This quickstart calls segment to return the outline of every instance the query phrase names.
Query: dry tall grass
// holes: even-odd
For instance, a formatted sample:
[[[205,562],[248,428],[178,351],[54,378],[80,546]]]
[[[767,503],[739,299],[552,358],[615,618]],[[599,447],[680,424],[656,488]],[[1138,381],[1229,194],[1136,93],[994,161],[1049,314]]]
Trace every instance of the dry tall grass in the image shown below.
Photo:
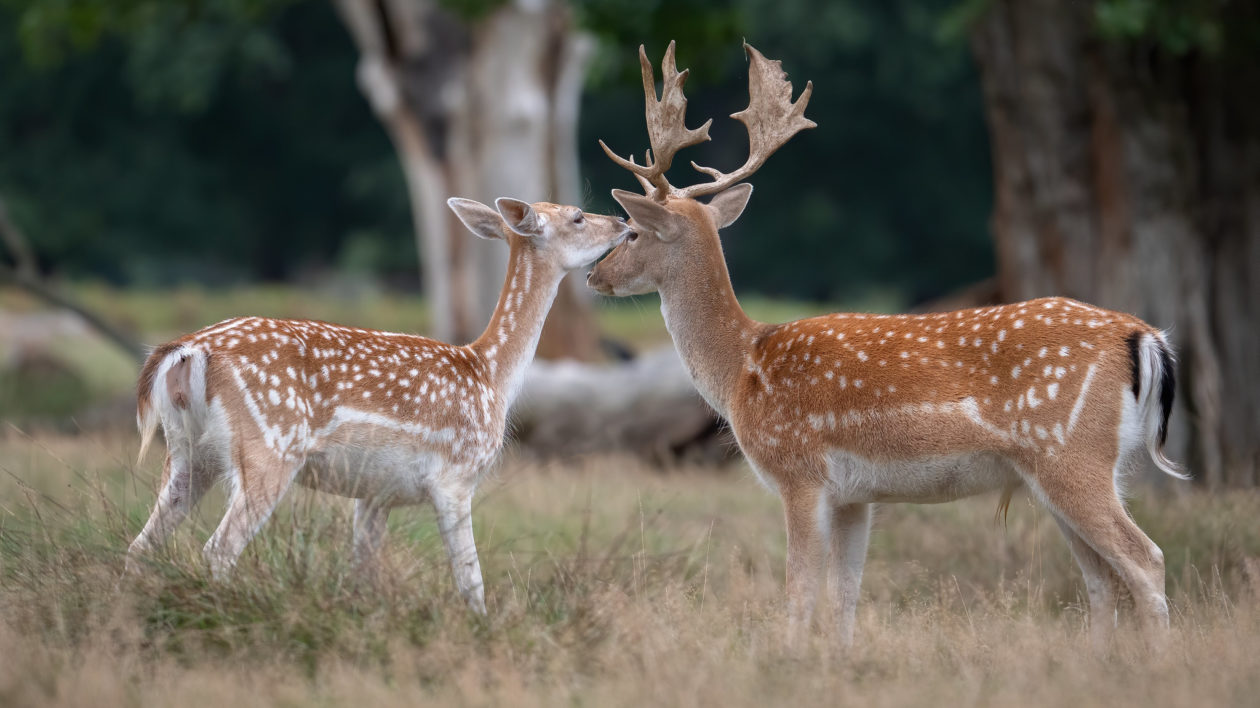
[[[122,552],[148,512],[159,456],[133,470],[134,438],[30,438],[10,429],[0,444],[0,705],[412,705],[417,703],[547,705],[954,705],[1254,705],[1260,693],[1260,498],[1256,494],[1145,496],[1132,505],[1139,522],[1166,551],[1174,625],[1170,645],[1158,656],[1127,632],[1108,657],[1087,649],[1083,584],[1051,520],[1027,501],[1014,503],[1007,526],[993,522],[994,498],[932,507],[887,506],[879,514],[863,589],[856,649],[844,656],[834,649],[825,623],[803,647],[784,646],[780,605],[784,541],[779,503],[742,471],[723,475],[689,469],[660,474],[626,460],[600,459],[542,467],[510,460],[479,495],[475,524],[487,580],[488,620],[471,617],[455,594],[429,512],[395,511],[385,573],[370,583],[347,574],[348,503],[297,492],[249,549],[230,585],[211,583],[197,556],[222,501],[208,498],[205,511],[137,581],[118,584]]]

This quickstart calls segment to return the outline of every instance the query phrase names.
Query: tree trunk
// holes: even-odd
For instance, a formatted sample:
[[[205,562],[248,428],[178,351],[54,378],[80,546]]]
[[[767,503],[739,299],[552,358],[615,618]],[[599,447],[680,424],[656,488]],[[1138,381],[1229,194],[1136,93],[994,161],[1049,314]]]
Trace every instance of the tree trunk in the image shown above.
[[[1260,283],[1249,277],[1260,263],[1260,136],[1254,129],[1255,110],[1230,94],[1240,90],[1227,63],[1190,55],[1173,57],[1143,42],[1104,42],[1095,31],[1091,5],[1050,0],[1002,0],[993,2],[973,33],[973,49],[981,71],[992,145],[996,195],[992,225],[997,249],[999,290],[1004,301],[1059,294],[1134,313],[1168,331],[1180,356],[1180,389],[1169,438],[1170,452],[1188,462],[1207,486],[1257,484],[1260,461],[1260,334],[1249,321],[1260,308]]]
[[[579,204],[576,169],[577,108],[591,42],[574,30],[567,6],[554,1],[510,2],[468,25],[429,0],[334,0],[360,52],[359,84],[395,145],[407,180],[431,321],[430,334],[446,341],[469,341],[482,330],[497,302],[508,254],[502,244],[480,241],[469,234],[443,204],[449,196],[462,196],[489,203],[504,195],[532,202],[548,199]],[[589,360],[598,355],[598,336],[589,302],[569,280],[561,292],[545,327],[540,354]]]

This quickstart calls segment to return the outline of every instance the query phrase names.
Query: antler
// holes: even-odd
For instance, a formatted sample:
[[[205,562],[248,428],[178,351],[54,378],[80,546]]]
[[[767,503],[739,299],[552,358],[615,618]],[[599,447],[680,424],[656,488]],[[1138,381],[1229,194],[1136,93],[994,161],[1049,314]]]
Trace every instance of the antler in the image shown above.
[[[667,183],[665,174],[678,150],[710,139],[708,133],[711,120],[695,130],[686,130],[684,120],[686,99],[681,90],[689,71],[677,72],[674,59],[675,43],[671,41],[662,62],[663,88],[661,99],[657,100],[653,72],[642,45],[639,52],[645,93],[647,122],[652,148],[645,157],[645,165],[618,157],[601,139],[600,144],[611,159],[634,174],[644,188],[647,195],[662,202],[666,197],[691,198],[716,193],[750,176],[780,147],[801,130],[817,126],[803,115],[812,92],[812,82],[808,82],[799,98],[792,102],[792,86],[778,60],[770,60],[746,42],[743,46],[750,60],[749,79],[750,106],[730,116],[745,124],[749,137],[749,157],[742,167],[729,174],[691,162],[693,168],[712,177],[714,181],[679,189]]]
[[[812,81],[807,81],[806,87],[796,101],[792,101],[792,86],[779,60],[769,60],[753,47],[745,42],[743,46],[750,60],[749,83],[750,102],[747,108],[730,116],[745,124],[749,138],[749,157],[743,166],[731,173],[726,173],[691,162],[693,168],[712,177],[714,181],[674,191],[674,196],[688,198],[717,193],[747,178],[763,165],[767,158],[796,134],[802,130],[816,127],[816,123],[804,117],[804,112],[812,93]]]
[[[708,132],[711,119],[695,130],[685,128],[686,99],[682,89],[690,70],[677,71],[675,60],[675,42],[671,41],[662,60],[662,91],[659,101],[656,93],[654,73],[642,44],[639,49],[639,54],[645,98],[645,111],[651,149],[645,156],[645,165],[637,165],[632,155],[628,161],[616,154],[600,139],[600,145],[612,160],[635,175],[649,196],[664,202],[665,196],[676,191],[667,181],[665,176],[677,151],[710,139]]]

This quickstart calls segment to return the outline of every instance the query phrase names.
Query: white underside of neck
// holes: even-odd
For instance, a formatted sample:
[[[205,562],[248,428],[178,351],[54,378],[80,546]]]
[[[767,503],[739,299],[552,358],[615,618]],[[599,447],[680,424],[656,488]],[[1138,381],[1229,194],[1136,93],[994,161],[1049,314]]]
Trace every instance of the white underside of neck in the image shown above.
[[[683,322],[679,323],[672,321],[665,296],[661,294],[661,311],[663,319],[685,370],[694,387],[709,406],[722,417],[729,417],[726,409],[720,402],[715,385],[709,381],[705,381],[699,372],[699,365],[704,361],[706,354],[701,347],[693,347],[685,338],[685,332],[691,323]]]

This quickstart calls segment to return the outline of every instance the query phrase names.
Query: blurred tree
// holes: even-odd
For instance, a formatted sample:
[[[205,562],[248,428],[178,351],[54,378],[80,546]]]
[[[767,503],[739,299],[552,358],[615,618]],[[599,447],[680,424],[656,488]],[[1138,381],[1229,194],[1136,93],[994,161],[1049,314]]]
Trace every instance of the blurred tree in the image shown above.
[[[434,334],[443,339],[466,341],[477,336],[496,304],[508,253],[501,244],[477,243],[444,204],[453,194],[491,203],[499,196],[580,204],[576,150],[577,108],[591,45],[575,30],[566,5],[556,2],[470,2],[447,7],[423,0],[336,0],[336,5],[359,51],[358,84],[395,145],[407,180]],[[591,359],[598,356],[598,332],[580,282],[569,278],[563,285],[544,332],[539,354]]]
[[[434,331],[441,337],[467,341],[476,335],[496,304],[507,255],[500,245],[474,242],[442,204],[450,194],[489,202],[500,196],[578,204],[583,202],[578,159],[578,115],[594,40],[579,29],[573,6],[559,0],[336,0],[336,5],[360,52],[358,83],[397,148],[408,183]],[[543,332],[538,355],[589,360],[599,357],[598,335],[580,273],[564,282]],[[622,38],[621,25],[607,21],[614,14],[624,20],[624,2],[606,0],[575,3],[579,18],[606,37]],[[698,3],[686,2],[673,7],[640,5],[628,14],[650,29],[659,18],[674,17],[678,6],[694,21],[730,13],[697,10]]]
[[[1260,307],[1260,77],[1260,6],[1249,2],[1202,0],[1107,0],[1067,4],[1053,0],[998,0],[965,4],[961,11],[977,17],[971,42],[983,75],[986,107],[993,145],[996,204],[993,216],[1002,298],[1009,300],[1059,293],[1134,313],[1168,328],[1181,356],[1182,395],[1178,426],[1171,441],[1207,485],[1252,486],[1260,482],[1260,334],[1253,322]]]

